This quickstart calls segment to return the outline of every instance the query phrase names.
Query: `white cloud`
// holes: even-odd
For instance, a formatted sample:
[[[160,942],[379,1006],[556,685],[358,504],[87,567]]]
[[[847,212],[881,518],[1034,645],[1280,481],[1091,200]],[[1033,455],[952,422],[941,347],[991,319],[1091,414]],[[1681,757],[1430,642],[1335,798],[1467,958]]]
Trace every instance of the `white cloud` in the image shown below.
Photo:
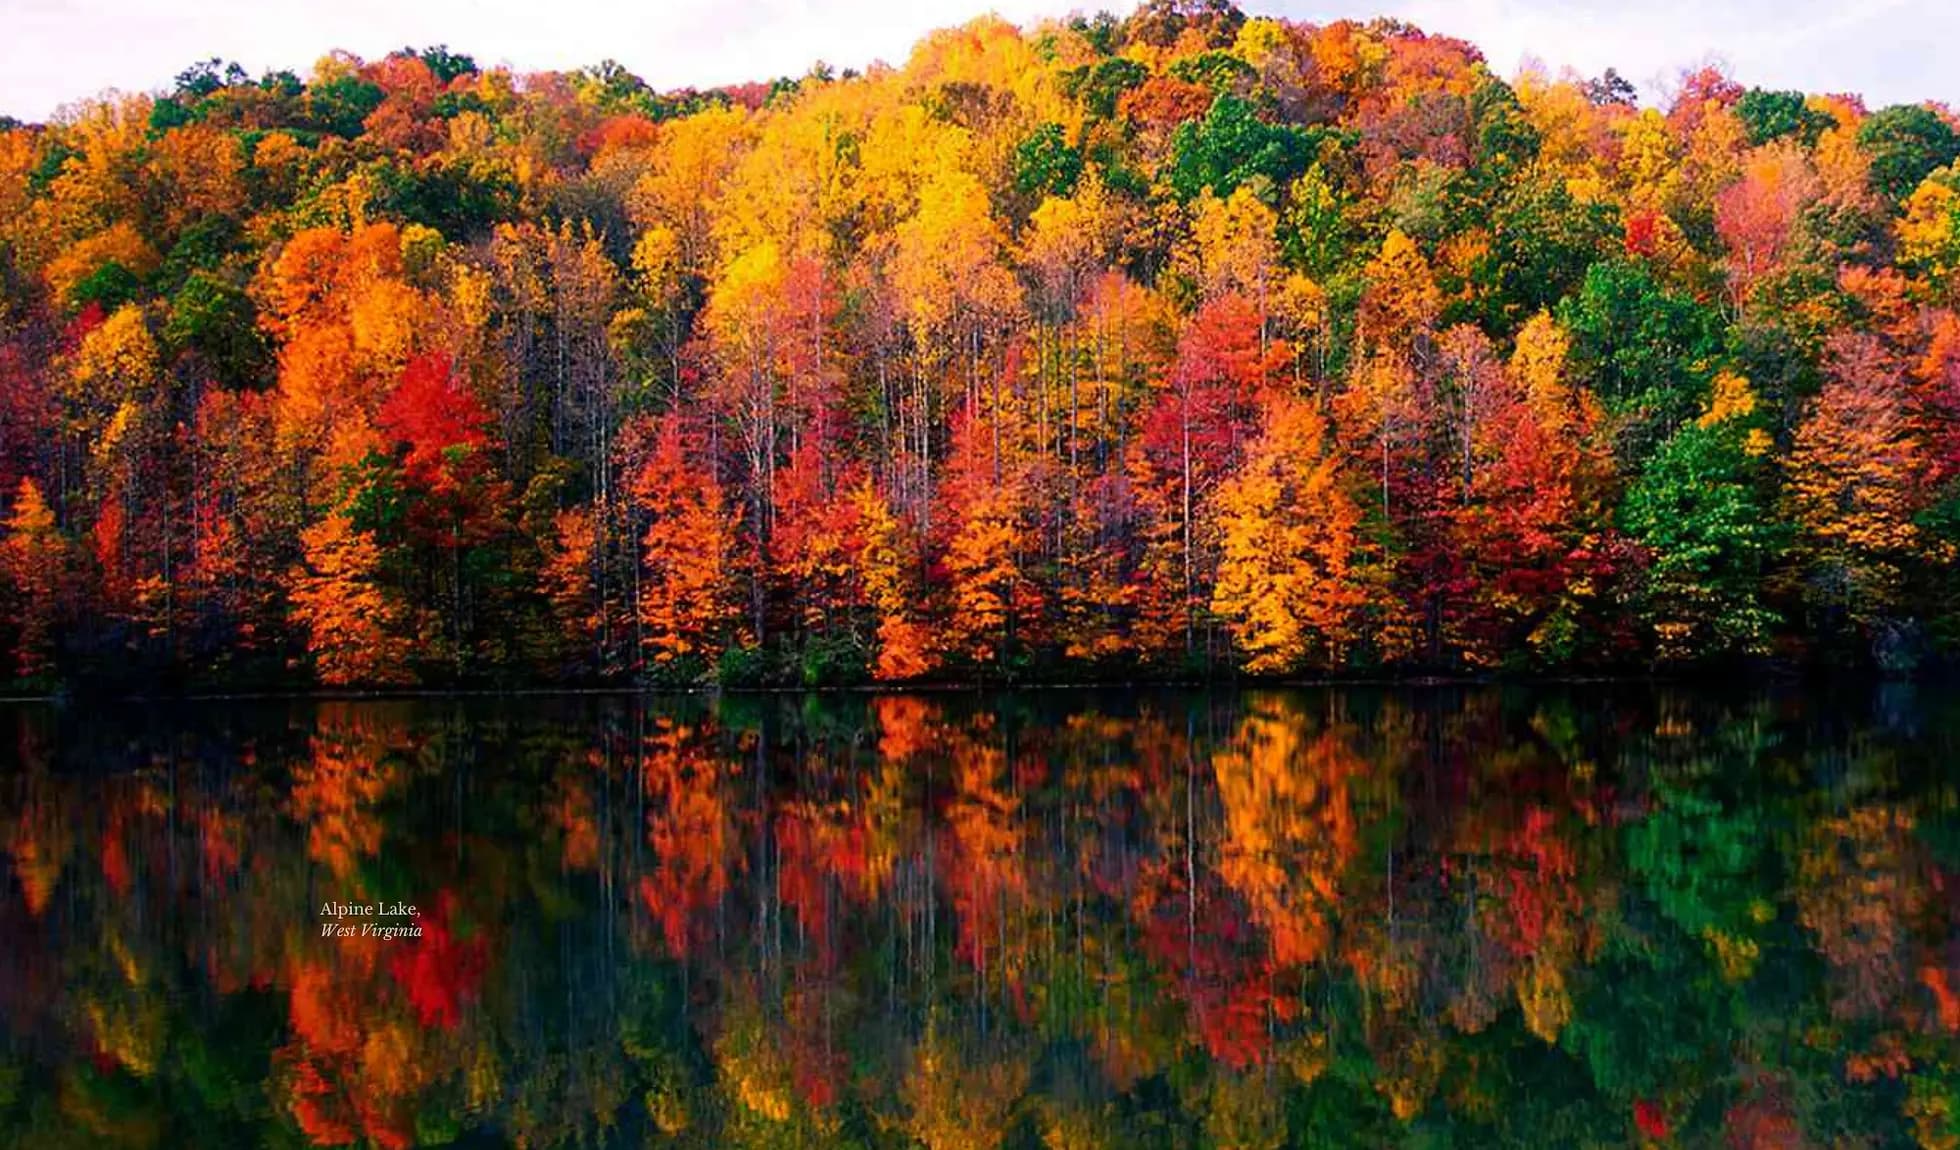
[[[339,47],[370,58],[405,45],[444,43],[485,63],[507,63],[518,69],[567,69],[614,58],[658,87],[699,86],[800,74],[819,58],[839,67],[903,59],[915,38],[934,28],[961,23],[989,7],[1016,21],[1103,7],[1126,11],[1134,0],[1083,3],[1070,0],[783,0],[656,0],[628,6],[577,0],[217,0],[171,5],[152,0],[0,0],[9,11],[0,12],[0,112],[39,120],[63,103],[113,87],[131,90],[162,89],[186,64],[215,56],[239,61],[252,72],[281,67],[303,72],[325,51]],[[1960,40],[1960,7],[1947,0],[1662,0],[1636,6],[1596,0],[1249,0],[1248,9],[1315,21],[1385,14],[1478,43],[1497,71],[1509,75],[1527,57],[1592,75],[1611,65],[1651,94],[1686,67],[1720,55],[1745,83],[1866,93],[1872,104],[1960,96],[1936,46]]]
[[[1337,0],[1272,0],[1278,13],[1306,20],[1391,14],[1432,32],[1459,36],[1477,44],[1498,73],[1511,76],[1525,58],[1536,58],[1555,72],[1566,66],[1590,77],[1610,66],[1638,85],[1648,100],[1668,91],[1683,72],[1717,60],[1742,84],[1810,91],[1863,93],[1871,106],[1931,99],[1960,100],[1960,91],[1939,47],[1960,37],[1960,7],[1947,0],[1648,0],[1642,3],[1614,3],[1609,0]]]

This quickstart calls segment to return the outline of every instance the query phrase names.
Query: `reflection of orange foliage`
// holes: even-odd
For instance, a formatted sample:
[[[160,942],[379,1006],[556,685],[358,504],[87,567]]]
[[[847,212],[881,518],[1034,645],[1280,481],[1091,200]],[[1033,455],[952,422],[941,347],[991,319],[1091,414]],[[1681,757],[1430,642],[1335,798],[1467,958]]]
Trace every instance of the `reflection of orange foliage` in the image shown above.
[[[1344,738],[1333,730],[1311,735],[1304,717],[1297,709],[1261,703],[1248,714],[1233,744],[1216,755],[1213,763],[1226,820],[1226,837],[1221,849],[1219,875],[1251,905],[1253,919],[1268,932],[1274,960],[1283,967],[1314,962],[1327,942],[1327,912],[1337,903],[1339,876],[1354,856],[1358,841],[1346,782],[1361,773],[1363,765]]]
[[[1424,1031],[1413,1034],[1396,1034],[1393,1044],[1377,1055],[1382,1074],[1375,1084],[1376,1091],[1387,1099],[1392,1114],[1401,1122],[1411,1122],[1425,1109],[1434,1093],[1443,1069],[1444,1052],[1433,1033]]]
[[[821,1111],[836,1105],[847,1082],[848,1066],[845,1047],[837,1030],[827,986],[792,991],[786,1004],[792,1082],[798,1097],[813,1111]]]
[[[327,946],[316,956],[295,958],[290,974],[289,1007],[293,1041],[276,1052],[285,1104],[301,1129],[315,1145],[344,1145],[363,1138],[381,1147],[407,1147],[414,1143],[413,1100],[430,1083],[429,1057],[411,1024],[381,1012],[386,983],[377,979],[380,950],[371,942]]]
[[[853,820],[848,807],[814,810],[801,804],[784,813],[775,823],[775,840],[778,859],[777,888],[784,905],[795,912],[803,936],[815,944],[819,969],[827,973],[834,968],[839,941],[833,920],[834,893],[839,887],[846,896],[861,897],[869,894],[868,831],[861,821]]]
[[[125,842],[125,821],[120,812],[112,815],[104,832],[100,854],[101,869],[110,888],[117,896],[128,896],[132,881],[132,873]]]
[[[301,960],[293,973],[289,999],[291,1024],[295,1034],[311,1051],[328,1056],[352,1056],[360,1048],[362,1037],[357,1021],[359,1004],[354,997],[351,979],[325,961]],[[367,947],[347,948],[346,955],[356,961],[372,952]]]
[[[657,730],[648,736],[641,766],[648,799],[648,839],[658,863],[640,878],[640,895],[659,923],[670,954],[680,958],[688,954],[693,917],[713,907],[727,889],[736,849],[734,821],[721,792],[721,770],[709,751],[696,744],[692,729],[661,718]]]
[[[594,805],[591,790],[576,780],[560,779],[559,793],[550,810],[551,821],[563,832],[564,865],[570,870],[588,870],[596,866],[599,852],[599,834],[594,814]]]
[[[14,866],[29,912],[37,917],[44,911],[58,882],[64,861],[72,846],[72,833],[66,821],[48,804],[30,799],[15,823],[7,829],[5,843],[13,858]]]
[[[314,1145],[331,1146],[351,1144],[355,1140],[356,1132],[333,1087],[310,1061],[299,1060],[291,1070],[290,1105],[294,1117],[301,1130]]]
[[[221,811],[214,807],[207,807],[198,814],[198,823],[200,854],[206,882],[220,884],[237,870],[241,858],[236,831],[230,819]]]
[[[309,854],[343,879],[352,874],[359,859],[378,852],[384,830],[375,809],[399,781],[399,772],[388,760],[379,735],[350,720],[335,722],[330,711],[323,714],[318,733],[311,740],[312,756],[294,766],[291,802],[294,817],[309,826]]]
[[[1960,1032],[1960,997],[1951,985],[1946,970],[1928,964],[1920,970],[1920,980],[1934,996],[1937,1006],[1937,1015],[1940,1025],[1949,1032]]]
[[[730,1100],[742,1109],[775,1123],[786,1122],[793,1114],[793,1101],[788,1086],[792,1071],[772,1029],[758,1009],[753,982],[743,977],[731,986],[720,1032],[712,1044],[718,1074]]]
[[[1294,1017],[1299,1005],[1297,997],[1277,994],[1273,963],[1243,915],[1206,872],[1199,872],[1199,889],[1194,896],[1186,892],[1181,867],[1158,864],[1140,878],[1139,909],[1144,915],[1146,947],[1166,969],[1175,971],[1178,994],[1186,1001],[1196,1035],[1209,1056],[1235,1071],[1264,1062],[1272,1045],[1271,1020]]]
[[[930,1150],[989,1150],[1000,1145],[1009,1125],[1009,1111],[1026,1088],[1031,1070],[1026,1058],[1007,1053],[988,1061],[971,1060],[953,1043],[944,1040],[935,1027],[928,1027],[915,1052],[915,1060],[899,1089],[908,1109],[904,1130]]]
[[[872,700],[871,709],[880,732],[879,751],[881,757],[889,761],[903,760],[931,747],[939,736],[940,708],[925,699],[909,696],[879,695]]]
[[[1023,871],[1022,831],[1018,823],[1020,797],[1002,789],[1005,770],[1004,754],[995,746],[961,739],[953,749],[953,783],[955,794],[945,813],[951,836],[943,843],[948,856],[945,866],[958,923],[957,955],[975,966],[985,978],[998,979],[1005,956],[989,953],[989,942],[1002,942],[1008,906],[1026,899],[1026,877]]]
[[[1343,932],[1340,959],[1351,970],[1358,985],[1383,1006],[1392,1011],[1405,1011],[1415,1005],[1423,975],[1421,950],[1406,930],[1389,922],[1386,916],[1378,913],[1351,922]]]
[[[1506,894],[1503,905],[1509,930],[1501,934],[1501,941],[1518,958],[1536,955],[1549,938],[1569,930],[1569,918],[1578,909],[1579,897],[1575,885],[1576,859],[1571,845],[1557,836],[1554,814],[1546,808],[1534,806],[1524,814],[1523,826],[1514,831],[1505,845],[1505,854],[1514,864],[1500,877]]]
[[[1512,971],[1514,990],[1528,1030],[1548,1043],[1555,1042],[1571,1016],[1572,1005],[1564,974],[1577,955],[1580,941],[1578,919],[1583,900],[1576,884],[1577,858],[1572,846],[1559,833],[1554,812],[1536,804],[1525,811],[1520,826],[1513,828],[1503,843],[1499,857],[1506,865],[1495,878],[1502,897],[1486,929],[1516,964]]]
[[[1763,1075],[1750,1083],[1741,1101],[1729,1109],[1724,1118],[1726,1144],[1734,1150],[1795,1150],[1806,1145],[1802,1131],[1791,1111],[1788,1085]]]
[[[280,1053],[291,1065],[287,1075],[288,1105],[295,1121],[311,1143],[320,1146],[349,1145],[363,1136],[378,1146],[393,1150],[403,1150],[415,1144],[412,1117],[403,1101],[376,1089],[336,1081],[330,1069],[323,1071],[308,1054],[288,1048]]]
[[[1893,1033],[1883,1033],[1875,1037],[1871,1050],[1852,1053],[1846,1056],[1845,1070],[1846,1078],[1853,1083],[1869,1083],[1882,1078],[1895,1080],[1912,1068],[1912,1058],[1904,1048],[1900,1037]]]
[[[1837,1018],[1871,1018],[1881,1014],[1898,1001],[1907,986],[1906,927],[1924,894],[1912,880],[1913,868],[1907,852],[1914,819],[1906,812],[1885,806],[1869,806],[1817,823],[1798,858],[1796,887],[1799,916],[1838,982],[1830,1009]]]

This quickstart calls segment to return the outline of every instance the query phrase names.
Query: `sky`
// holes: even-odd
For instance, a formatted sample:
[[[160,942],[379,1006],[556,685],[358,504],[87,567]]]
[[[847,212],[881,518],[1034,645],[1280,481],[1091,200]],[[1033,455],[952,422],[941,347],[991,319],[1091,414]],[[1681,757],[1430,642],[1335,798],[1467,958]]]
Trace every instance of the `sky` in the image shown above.
[[[51,0],[0,0],[0,113],[29,121],[46,119],[65,103],[109,90],[160,90],[191,62],[215,57],[238,61],[253,75],[278,67],[304,75],[322,54],[337,47],[371,59],[401,47],[443,43],[488,65],[507,64],[517,70],[567,70],[613,58],[659,89],[803,74],[819,58],[839,68],[903,61],[912,42],[930,29],[957,24],[990,9],[1017,23],[1084,10],[1128,11],[1134,0],[642,0],[632,5],[589,0]],[[1743,84],[1826,92],[1861,92],[1871,107],[1936,98],[1960,104],[1960,73],[1942,61],[1940,46],[1960,42],[1960,4],[1943,0],[1241,0],[1245,11],[1311,21],[1388,15],[1478,44],[1497,73],[1511,77],[1526,60],[1591,76],[1612,65],[1652,102],[1687,68],[1718,60]]]

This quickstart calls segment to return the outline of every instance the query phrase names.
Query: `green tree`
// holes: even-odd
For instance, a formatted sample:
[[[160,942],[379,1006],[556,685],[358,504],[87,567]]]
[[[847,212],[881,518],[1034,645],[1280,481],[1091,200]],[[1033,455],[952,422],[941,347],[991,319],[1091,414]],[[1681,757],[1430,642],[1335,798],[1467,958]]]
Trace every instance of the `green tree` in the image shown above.
[[[1049,195],[1064,197],[1071,195],[1082,172],[1083,160],[1080,152],[1069,144],[1062,126],[1051,122],[1040,125],[1017,147],[1015,154],[1015,186],[1022,195],[1033,198]]]
[[[1172,139],[1173,156],[1167,174],[1168,182],[1180,199],[1189,200],[1208,187],[1221,200],[1255,177],[1265,177],[1268,189],[1275,192],[1303,173],[1314,158],[1322,135],[1318,130],[1265,122],[1259,119],[1252,104],[1236,96],[1218,96],[1203,121],[1180,125]]]
[[[1710,361],[1719,349],[1720,317],[1709,307],[1665,290],[1644,265],[1630,260],[1613,260],[1588,266],[1577,292],[1560,303],[1556,315],[1572,338],[1571,357],[1578,374],[1613,412],[1631,420],[1622,442],[1623,452],[1638,457],[1695,411],[1712,374]]]
[[[1875,112],[1859,126],[1858,142],[1870,157],[1870,182],[1875,189],[1896,203],[1904,200],[1930,172],[1960,159],[1960,134],[1934,111],[1924,106],[1896,105]]]
[[[1788,136],[1796,136],[1807,146],[1814,146],[1822,132],[1834,124],[1829,114],[1808,107],[1803,93],[1795,91],[1772,91],[1753,87],[1743,94],[1735,103],[1735,111],[1749,133],[1750,142],[1757,146]]]
[[[1673,663],[1764,653],[1777,618],[1760,600],[1763,573],[1787,536],[1761,498],[1760,456],[1768,440],[1748,425],[1744,401],[1725,399],[1732,410],[1709,412],[1720,417],[1683,426],[1655,452],[1625,497],[1620,516],[1623,529],[1650,552],[1641,610],[1660,658]],[[1738,378],[1725,376],[1721,391],[1747,388]]]

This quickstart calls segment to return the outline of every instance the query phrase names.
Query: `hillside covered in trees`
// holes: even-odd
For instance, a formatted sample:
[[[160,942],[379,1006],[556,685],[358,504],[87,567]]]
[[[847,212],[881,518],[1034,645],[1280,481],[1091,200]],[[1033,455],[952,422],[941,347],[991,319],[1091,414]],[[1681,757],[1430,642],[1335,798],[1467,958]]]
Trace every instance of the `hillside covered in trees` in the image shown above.
[[[1950,663],[1960,638],[1960,120],[1940,105],[1866,108],[1856,96],[1756,90],[1706,70],[1644,105],[1620,78],[1496,77],[1473,46],[1388,21],[1315,25],[1249,16],[1216,0],[1155,0],[1135,13],[1018,28],[990,17],[925,38],[901,67],[664,95],[618,66],[516,76],[443,49],[321,59],[308,78],[200,63],[167,94],[102,99],[0,134],[0,659],[14,684],[786,682],[1160,674],[1538,670],[1845,664],[1894,669]]]

